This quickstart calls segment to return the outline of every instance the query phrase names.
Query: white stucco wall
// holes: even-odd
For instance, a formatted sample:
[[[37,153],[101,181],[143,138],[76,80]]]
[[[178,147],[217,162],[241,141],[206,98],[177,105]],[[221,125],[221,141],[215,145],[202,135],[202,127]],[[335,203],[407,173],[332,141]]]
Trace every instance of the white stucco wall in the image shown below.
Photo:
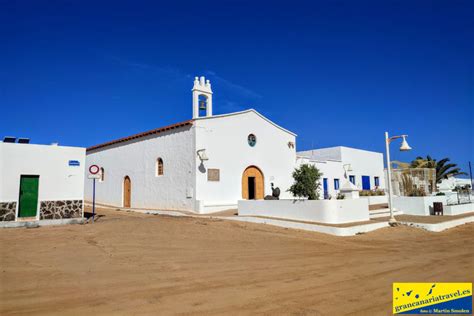
[[[322,170],[325,178],[328,178],[329,192],[333,197],[335,195],[333,178],[339,178],[341,186],[344,178],[341,174],[344,175],[344,166],[350,164],[352,171],[347,171],[347,178],[351,175],[355,175],[355,184],[358,189],[362,190],[362,176],[369,176],[371,190],[375,189],[375,176],[379,177],[380,189],[385,189],[385,180],[384,171],[383,154],[381,153],[363,150],[354,148],[340,146],[338,147],[324,148],[298,152],[298,156],[306,157]],[[327,165],[325,168],[324,161]]]
[[[18,205],[20,182],[21,175],[39,175],[38,201],[44,201],[67,200],[83,200],[84,196],[84,177],[85,155],[85,148],[30,144],[4,143],[0,143],[0,202],[17,202],[17,212],[18,210]],[[69,166],[69,160],[78,160],[81,166]],[[38,207],[37,216],[39,216],[39,202]]]
[[[201,212],[214,211],[221,209],[236,207],[238,200],[242,199],[242,176],[245,169],[250,166],[256,166],[263,172],[265,185],[264,194],[271,195],[271,182],[281,190],[281,198],[290,197],[290,193],[286,192],[293,182],[291,174],[294,169],[296,160],[295,149],[288,146],[289,142],[295,143],[295,135],[271,123],[252,110],[236,114],[202,118],[195,120],[196,138],[196,149],[205,149],[209,159],[200,168],[200,160],[195,155],[196,167],[196,198],[201,207]],[[208,181],[207,172],[209,168],[220,170],[220,181],[216,182]],[[256,134],[257,142],[254,147],[249,146],[247,139],[249,134]]]
[[[131,208],[146,208],[186,210],[194,210],[195,180],[195,157],[194,130],[192,126],[186,126],[168,131],[93,150],[87,153],[87,169],[91,164],[96,164],[105,169],[105,178],[103,182],[96,181],[96,202],[122,207],[123,203],[123,185],[125,176],[129,176],[131,181]],[[164,160],[164,173],[161,177],[156,175],[156,161],[160,157]],[[85,191],[87,200],[92,200],[92,180],[86,179]]]
[[[443,213],[445,215],[457,215],[474,212],[474,203],[465,203],[467,204],[447,205],[442,207],[444,208]]]
[[[370,176],[370,186],[372,190],[375,189],[375,182],[374,178],[375,176],[379,177],[380,184],[379,189],[385,189],[384,165],[383,160],[383,154],[381,153],[346,147],[341,147],[342,159],[343,164],[350,164],[353,171],[347,171],[348,176],[355,175],[356,182],[355,185],[360,189],[362,189],[362,176]]]
[[[308,157],[314,160],[324,161],[327,160],[336,160],[340,161],[342,160],[342,156],[341,147],[332,147],[328,148],[322,148],[303,151],[298,151],[298,153],[296,154],[303,156]]]
[[[293,220],[308,221],[332,224],[338,224],[363,221],[369,220],[368,200],[364,199],[352,199],[350,200],[266,200],[252,201],[240,200],[238,206],[238,212],[239,216],[260,216],[280,218]]]
[[[397,210],[403,212],[403,214],[416,215],[426,216],[430,216],[432,207],[434,202],[443,202],[443,209],[446,205],[446,198],[443,196],[435,196],[415,197],[397,196],[393,198],[393,207]]]
[[[388,202],[388,195],[385,195],[381,196],[362,196],[359,198],[363,199],[367,199],[369,204],[370,205],[387,204]]]

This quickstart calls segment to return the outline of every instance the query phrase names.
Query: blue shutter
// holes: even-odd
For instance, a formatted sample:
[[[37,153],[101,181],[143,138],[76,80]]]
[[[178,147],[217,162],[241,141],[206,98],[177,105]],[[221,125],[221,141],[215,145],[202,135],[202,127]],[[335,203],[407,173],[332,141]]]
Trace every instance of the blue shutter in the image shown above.
[[[324,199],[327,199],[329,197],[328,190],[328,180],[327,178],[323,178],[323,185],[324,195]]]
[[[362,186],[363,190],[369,190],[371,189],[370,184],[370,176],[362,176]]]

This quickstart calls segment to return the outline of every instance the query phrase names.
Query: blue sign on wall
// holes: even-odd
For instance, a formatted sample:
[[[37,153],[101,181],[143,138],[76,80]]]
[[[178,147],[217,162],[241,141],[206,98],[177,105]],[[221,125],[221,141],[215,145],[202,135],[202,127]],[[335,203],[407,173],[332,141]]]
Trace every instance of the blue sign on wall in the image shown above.
[[[80,166],[80,162],[76,160],[69,160],[69,161],[68,165],[71,166]]]

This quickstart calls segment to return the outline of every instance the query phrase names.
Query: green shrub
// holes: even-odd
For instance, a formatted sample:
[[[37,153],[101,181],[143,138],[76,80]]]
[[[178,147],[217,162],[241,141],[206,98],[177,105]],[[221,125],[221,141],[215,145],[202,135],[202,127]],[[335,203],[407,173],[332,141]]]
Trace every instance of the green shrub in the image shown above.
[[[315,200],[319,199],[320,179],[322,174],[315,166],[311,165],[304,164],[295,169],[292,175],[294,179],[294,184],[287,190],[292,193],[294,197],[304,197],[310,200]]]

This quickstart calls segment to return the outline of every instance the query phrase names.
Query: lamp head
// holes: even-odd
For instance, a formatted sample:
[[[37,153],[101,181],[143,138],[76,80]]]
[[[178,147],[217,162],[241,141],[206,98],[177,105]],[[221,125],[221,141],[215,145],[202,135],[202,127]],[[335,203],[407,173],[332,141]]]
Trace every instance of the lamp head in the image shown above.
[[[199,149],[201,150],[197,150],[197,154],[199,158],[202,161],[200,162],[209,160],[208,155],[207,157],[205,149]]]
[[[402,143],[400,147],[400,151],[408,151],[412,149],[408,144],[406,140],[407,135],[402,135],[403,141],[402,139]]]

